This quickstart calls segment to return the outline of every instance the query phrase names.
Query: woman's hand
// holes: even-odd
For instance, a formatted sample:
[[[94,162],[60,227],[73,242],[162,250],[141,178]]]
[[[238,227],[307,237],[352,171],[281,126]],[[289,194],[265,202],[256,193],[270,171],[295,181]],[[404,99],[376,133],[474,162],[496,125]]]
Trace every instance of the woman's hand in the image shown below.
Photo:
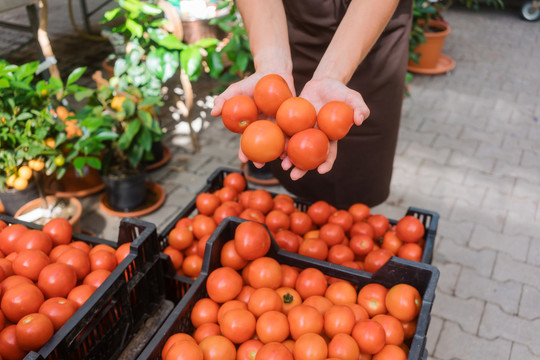
[[[349,88],[339,81],[332,79],[311,79],[304,87],[300,96],[311,102],[318,112],[323,105],[331,101],[343,101],[354,109],[354,124],[358,126],[362,124],[364,120],[368,117],[370,112],[360,93]],[[337,156],[337,141],[330,141],[329,153],[325,162],[318,166],[317,171],[321,174],[329,172],[332,168]],[[297,180],[305,175],[307,171],[296,168],[292,168],[290,175],[292,180]],[[284,157],[281,165],[284,170],[289,170],[293,165],[288,157]]]

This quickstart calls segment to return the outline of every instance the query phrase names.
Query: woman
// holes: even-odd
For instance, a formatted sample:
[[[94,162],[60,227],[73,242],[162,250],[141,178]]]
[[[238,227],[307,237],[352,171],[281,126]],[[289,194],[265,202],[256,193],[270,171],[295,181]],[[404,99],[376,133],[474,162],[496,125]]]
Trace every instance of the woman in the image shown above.
[[[337,100],[343,101],[353,107],[355,124],[344,139],[332,143],[328,159],[314,171],[306,172],[293,167],[288,158],[271,163],[273,172],[287,190],[300,197],[313,201],[324,200],[339,208],[346,208],[359,201],[373,207],[388,198],[400,117],[408,53],[408,41],[412,19],[412,0],[278,0],[238,0],[237,4],[242,16],[249,36],[256,72],[246,79],[232,85],[216,99],[212,115],[218,116],[225,101],[230,97],[241,94],[252,96],[255,84],[262,76],[272,73],[281,75],[288,83],[293,93],[309,100],[318,111],[326,102]],[[245,156],[240,152],[241,161],[246,161]]]

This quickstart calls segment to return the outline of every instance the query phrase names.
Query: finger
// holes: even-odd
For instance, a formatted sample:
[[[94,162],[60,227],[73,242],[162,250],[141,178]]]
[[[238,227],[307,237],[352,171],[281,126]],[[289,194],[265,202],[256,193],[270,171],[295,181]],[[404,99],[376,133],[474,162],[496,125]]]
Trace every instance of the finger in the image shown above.
[[[223,96],[218,96],[218,97],[214,99],[214,105],[211,111],[211,116],[216,117],[220,116],[221,114],[222,109],[225,102],[225,100]]]
[[[337,158],[337,141],[331,141],[330,143],[329,152],[328,156],[325,162],[318,166],[317,170],[320,174],[324,174],[330,171],[332,168],[336,158]]]
[[[290,169],[291,168],[293,164],[292,163],[288,157],[285,157],[282,161],[281,165],[282,169],[286,171]]]
[[[302,170],[295,167],[291,171],[290,176],[293,181],[296,180],[297,180],[304,176],[307,172],[306,170]]]
[[[247,163],[249,159],[246,156],[242,151],[241,148],[239,148],[238,155],[239,158],[242,163]]]
[[[263,166],[267,163],[251,162],[253,163],[255,167],[261,169],[259,168],[265,167]]]

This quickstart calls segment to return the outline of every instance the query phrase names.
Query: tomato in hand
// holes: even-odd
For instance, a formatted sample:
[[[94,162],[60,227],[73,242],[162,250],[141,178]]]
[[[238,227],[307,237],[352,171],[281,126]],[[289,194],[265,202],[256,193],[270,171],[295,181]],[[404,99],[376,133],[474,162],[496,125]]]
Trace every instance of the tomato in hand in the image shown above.
[[[330,140],[339,140],[347,134],[354,122],[354,110],[347,104],[340,101],[332,101],[325,104],[319,111],[317,115],[317,126],[327,135]]]
[[[16,326],[15,333],[18,344],[23,350],[32,351],[37,351],[47,343],[54,333],[54,327],[52,322],[46,315],[39,313],[32,313],[25,316],[19,320]]]
[[[424,235],[425,231],[424,226],[421,221],[417,218],[411,215],[407,215],[399,220],[396,226],[396,234],[402,241],[407,242],[416,242],[420,240]]]
[[[70,243],[72,238],[72,227],[67,219],[60,218],[56,218],[47,222],[43,227],[42,231],[48,234],[51,238],[53,242],[53,245],[66,244]]]
[[[329,152],[329,141],[327,136],[319,129],[311,128],[299,132],[293,135],[288,141],[286,153],[293,165],[302,170],[311,170],[315,169],[327,159]]]
[[[278,158],[283,153],[285,145],[285,137],[282,131],[277,124],[269,120],[258,120],[248,126],[242,134],[240,141],[241,150],[248,159],[254,162],[260,163],[264,163],[272,161]]]
[[[316,122],[317,115],[316,110],[312,104],[306,99],[299,97],[293,97],[284,101],[279,108],[276,114],[276,121],[278,125],[283,131],[287,135],[290,137],[296,133],[306,129],[313,128]]]
[[[279,108],[284,101],[293,96],[291,91],[287,83],[280,75],[274,74],[270,74],[262,77],[255,86],[253,95],[256,106],[261,112],[274,118]]]
[[[236,95],[226,101],[223,106],[221,115],[223,123],[227,129],[235,133],[241,134],[246,128],[250,124],[258,119],[258,109],[253,99],[245,95]]]

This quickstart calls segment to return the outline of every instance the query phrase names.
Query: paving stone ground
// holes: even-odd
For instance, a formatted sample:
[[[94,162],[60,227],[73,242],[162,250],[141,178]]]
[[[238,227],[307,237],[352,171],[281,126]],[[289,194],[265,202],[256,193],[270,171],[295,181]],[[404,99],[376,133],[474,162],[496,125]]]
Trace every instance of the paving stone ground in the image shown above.
[[[435,76],[415,75],[410,85],[411,96],[405,100],[391,194],[387,201],[371,210],[395,219],[403,215],[409,206],[437,211],[440,216],[433,263],[441,272],[427,338],[428,358],[436,360],[473,360],[494,359],[509,360],[540,359],[540,309],[540,114],[540,22],[530,23],[519,19],[517,7],[499,11],[484,9],[478,12],[453,7],[444,14],[453,29],[443,51],[456,61],[456,68],[448,74]],[[238,168],[238,136],[225,130],[220,120],[209,116],[213,98],[209,94],[214,84],[204,79],[196,85],[197,106],[196,110],[201,152],[193,154],[190,140],[186,133],[185,122],[169,120],[176,126],[167,133],[166,142],[173,152],[173,157],[167,165],[151,173],[149,178],[165,187],[167,197],[163,207],[141,219],[157,224],[159,231],[190,201],[211,173],[219,166]],[[63,76],[76,66],[88,66],[90,73],[100,68],[101,61],[111,50],[108,44],[88,40],[77,35],[70,23],[66,3],[62,0],[49,0],[50,38]],[[98,206],[99,194],[84,199],[83,228],[101,237],[116,239],[119,219],[104,212]],[[35,59],[35,51],[24,35],[1,29],[0,34],[0,56],[19,62]],[[25,12],[16,11],[0,15],[0,19],[14,18],[24,22]],[[78,3],[73,1],[75,20],[82,29]],[[268,188],[275,192],[283,192],[280,186]],[[98,15],[91,21],[97,29]]]

